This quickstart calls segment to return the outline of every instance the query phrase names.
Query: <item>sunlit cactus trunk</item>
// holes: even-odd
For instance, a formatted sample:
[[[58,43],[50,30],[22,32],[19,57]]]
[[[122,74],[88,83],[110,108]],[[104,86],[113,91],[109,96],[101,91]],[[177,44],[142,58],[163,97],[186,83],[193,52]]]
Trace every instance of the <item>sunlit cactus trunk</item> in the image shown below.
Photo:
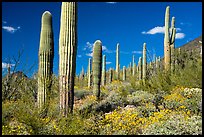
[[[167,72],[170,68],[171,70],[171,50],[174,50],[175,37],[176,33],[176,29],[174,28],[175,18],[174,16],[172,19],[172,20],[171,33],[169,33],[169,16],[170,18],[169,11],[170,7],[168,6],[167,5],[165,16],[165,29],[164,44],[164,68]],[[173,54],[173,51],[172,52]]]
[[[132,74],[132,62],[130,62],[129,67],[129,73],[131,77]]]
[[[46,11],[45,11],[42,16],[41,27],[40,40],[39,55],[38,53],[39,59],[38,80],[38,89],[37,100],[38,108],[40,108],[40,110],[44,109],[47,104],[49,97],[51,85],[51,79],[53,66],[54,50],[53,30],[52,27],[52,16],[50,12]]]
[[[93,77],[93,92],[96,96],[98,100],[100,97],[100,88],[101,78],[102,62],[102,44],[100,40],[96,40],[98,41],[95,41],[93,49],[93,61],[92,65]]]
[[[112,82],[113,78],[113,71],[111,67],[109,70],[109,84]]]
[[[132,61],[132,74],[134,77],[135,73],[135,65],[134,67],[135,63],[134,55],[133,54]]]
[[[145,83],[147,76],[146,78],[147,66],[146,52],[146,43],[144,43],[143,46],[143,57],[142,70],[142,75],[143,83]]]
[[[59,42],[59,80],[60,100],[60,109],[62,114],[66,116],[67,116],[68,113],[72,113],[73,112],[74,98],[74,79],[76,67],[76,63],[77,43],[77,14],[77,6],[76,2],[62,2],[61,11],[60,31]]]
[[[175,17],[172,17],[171,28],[171,43],[170,47],[171,59],[171,71],[174,72],[175,66],[175,52],[174,54],[175,46],[175,38],[176,34],[175,21]]]
[[[138,72],[139,80],[142,80],[142,57],[139,58],[138,67],[138,71],[139,73]]]
[[[102,72],[102,86],[105,86],[106,84],[106,57],[107,56],[103,55],[103,59]]]
[[[91,58],[89,58],[88,67],[88,88],[91,88],[91,71],[92,73],[91,66],[92,66],[91,62],[92,62]]]
[[[119,80],[120,78],[120,73],[119,70],[120,72],[119,59],[120,59],[119,56],[119,43],[117,44],[116,53],[116,80]]]
[[[123,66],[123,81],[127,80],[126,79],[126,68],[127,67]]]

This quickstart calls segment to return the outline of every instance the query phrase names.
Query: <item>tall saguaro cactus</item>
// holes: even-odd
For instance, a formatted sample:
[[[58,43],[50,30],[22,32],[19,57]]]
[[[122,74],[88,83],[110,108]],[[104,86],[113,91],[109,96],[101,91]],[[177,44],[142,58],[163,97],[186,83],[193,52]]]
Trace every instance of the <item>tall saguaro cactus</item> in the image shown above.
[[[98,100],[100,97],[100,88],[101,78],[102,62],[102,44],[100,40],[96,40],[98,41],[95,41],[93,49],[93,61],[92,65],[93,75],[93,91],[97,98]]]
[[[176,30],[174,27],[175,19],[175,17],[172,18],[172,20],[171,33],[169,33],[169,16],[170,18],[169,11],[170,7],[168,6],[166,7],[165,20],[165,29],[164,44],[164,66],[165,70],[167,70],[168,71],[171,67],[171,49],[175,48],[174,47],[175,40]]]
[[[134,56],[133,54],[132,61],[132,73],[133,77],[135,74],[135,70],[134,66],[135,62],[134,59],[135,61]]]
[[[146,79],[147,65],[146,52],[146,43],[144,43],[143,46],[143,57],[142,70],[142,77],[144,83]]]
[[[106,85],[106,57],[107,56],[103,55],[103,59],[102,72],[102,84],[103,86]]]
[[[92,66],[91,62],[91,58],[89,58],[88,67],[88,88],[92,87],[91,86],[91,70],[92,72],[91,68],[91,64]]]
[[[126,68],[127,67],[123,66],[123,81],[127,80],[126,79]]]
[[[60,99],[60,109],[63,115],[67,116],[68,113],[72,113],[73,112],[74,98],[74,79],[76,67],[76,63],[77,43],[77,14],[77,6],[76,2],[62,2],[61,11],[60,31],[59,42],[59,79]]]
[[[142,78],[142,57],[139,58],[138,67],[138,72],[139,80],[143,79]]]
[[[112,81],[113,77],[113,71],[111,67],[109,70],[109,85]]]
[[[38,107],[42,110],[45,106],[49,98],[51,82],[51,78],[53,66],[54,50],[53,30],[52,27],[52,16],[50,12],[49,11],[45,11],[42,16],[41,27],[40,41],[39,54],[39,61],[38,80],[38,92],[37,99]]]
[[[119,56],[119,44],[118,42],[116,49],[116,80],[117,80],[121,79],[119,78],[120,76],[120,72],[119,74],[120,69],[119,60],[120,59]]]

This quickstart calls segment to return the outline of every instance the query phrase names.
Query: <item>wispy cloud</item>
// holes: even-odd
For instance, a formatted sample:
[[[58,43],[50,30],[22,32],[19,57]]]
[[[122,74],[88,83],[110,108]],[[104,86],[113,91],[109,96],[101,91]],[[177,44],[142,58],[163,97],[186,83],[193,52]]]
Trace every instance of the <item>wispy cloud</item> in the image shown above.
[[[118,2],[105,2],[108,4],[116,4]]]
[[[81,55],[77,55],[78,58],[81,58],[83,56]]]
[[[6,21],[2,21],[2,23],[6,24],[7,22]]]
[[[132,51],[133,54],[142,54],[142,51]]]
[[[156,27],[155,27],[146,32],[147,31],[143,31],[142,34],[151,34],[152,35],[160,33],[163,34],[165,33],[165,27],[163,26],[164,27],[158,26]],[[181,28],[176,28],[176,31],[181,31]]]
[[[106,62],[106,64],[111,64],[113,62]]]
[[[191,26],[193,24],[186,22],[187,23],[181,22],[180,25],[181,25],[185,26],[183,25]]]
[[[3,29],[10,33],[14,33],[22,27],[18,26],[17,28],[15,28],[11,26],[2,26],[2,30]]]
[[[93,57],[93,53],[86,53],[86,57],[87,56]]]
[[[15,64],[11,64],[3,62],[2,63],[2,69],[5,69],[9,67],[10,66],[11,67],[15,66]]]
[[[185,35],[184,33],[176,33],[176,34],[175,38],[178,39],[182,39],[186,36]]]

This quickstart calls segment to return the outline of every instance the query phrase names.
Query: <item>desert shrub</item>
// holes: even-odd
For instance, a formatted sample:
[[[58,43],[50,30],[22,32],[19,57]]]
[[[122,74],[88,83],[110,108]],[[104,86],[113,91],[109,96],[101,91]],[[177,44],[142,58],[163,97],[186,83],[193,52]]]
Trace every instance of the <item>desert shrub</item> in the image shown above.
[[[82,113],[86,114],[91,112],[92,110],[92,106],[97,103],[98,103],[96,96],[92,95],[90,95],[86,96],[83,100],[82,98],[80,105],[81,104],[78,109],[80,113]]]
[[[143,131],[143,135],[202,135],[202,118],[203,117],[194,115],[188,118],[185,118],[185,115],[179,114],[171,114],[166,121],[162,121],[154,123],[150,125],[146,128]]]
[[[146,91],[136,91],[131,94],[127,96],[127,100],[128,104],[135,105],[135,106],[139,106],[143,105],[148,102],[153,102],[154,98],[154,95]]]
[[[78,98],[79,99],[81,99],[88,95],[92,94],[92,92],[91,91],[83,90],[77,90],[76,92],[75,90],[74,96]]]

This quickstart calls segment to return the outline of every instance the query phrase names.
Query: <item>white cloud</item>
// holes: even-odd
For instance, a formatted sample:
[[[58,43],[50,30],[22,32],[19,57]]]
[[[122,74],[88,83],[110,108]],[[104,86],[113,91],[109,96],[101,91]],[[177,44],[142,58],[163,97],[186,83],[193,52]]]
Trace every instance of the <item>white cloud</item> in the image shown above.
[[[8,22],[5,21],[1,21],[5,24]]]
[[[84,48],[82,49],[85,50],[89,50],[93,51],[93,43],[87,42],[86,43],[86,44]]]
[[[106,62],[106,64],[111,64],[113,62]]]
[[[162,26],[159,26],[155,27],[146,32],[147,31],[143,31],[142,34],[149,34],[153,35],[159,33],[164,34],[165,32],[165,26],[161,27]],[[181,31],[181,28],[176,28],[176,31]]]
[[[77,55],[77,57],[81,58],[83,56],[81,55]]]
[[[8,68],[8,66],[12,67],[16,65],[15,64],[11,64],[2,62],[2,69],[4,69]]]
[[[118,2],[105,2],[108,4],[116,4]]]
[[[86,56],[88,56],[92,57],[93,55],[93,53],[87,53]]]
[[[132,51],[133,54],[142,54],[142,51]]]
[[[20,27],[19,25],[17,28],[15,28],[11,26],[2,26],[3,29],[10,33],[14,33],[21,28]]]
[[[153,27],[155,28],[151,29],[148,31],[147,32],[143,31],[142,34],[153,34],[151,35],[159,33],[164,33],[165,30],[164,27],[162,27],[156,26],[158,27]]]
[[[182,39],[186,36],[185,35],[184,33],[176,33],[176,34],[175,38],[178,39]]]

